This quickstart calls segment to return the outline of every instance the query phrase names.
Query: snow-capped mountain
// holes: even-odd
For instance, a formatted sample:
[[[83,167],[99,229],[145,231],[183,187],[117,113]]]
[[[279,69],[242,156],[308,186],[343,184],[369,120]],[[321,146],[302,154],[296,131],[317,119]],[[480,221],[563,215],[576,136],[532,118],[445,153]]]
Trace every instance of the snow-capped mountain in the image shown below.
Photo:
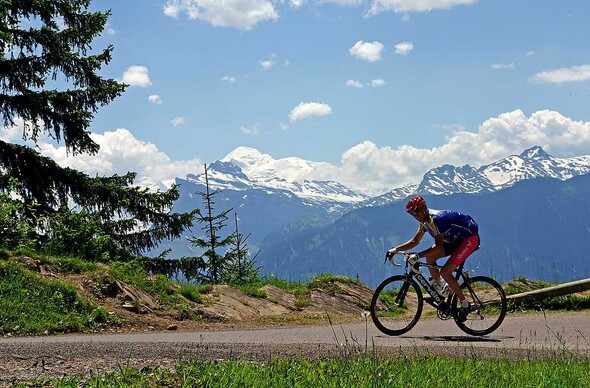
[[[402,230],[410,228],[411,217],[399,217],[403,212],[403,200],[417,193],[429,195],[428,201],[436,208],[454,208],[458,200],[465,212],[476,212],[483,224],[492,225],[496,223],[496,208],[500,203],[505,212],[517,214],[519,207],[504,203],[504,195],[494,193],[510,186],[519,187],[518,193],[532,193],[556,186],[560,187],[558,195],[568,197],[576,195],[577,185],[590,186],[590,156],[567,158],[554,158],[537,146],[482,167],[444,165],[426,172],[421,183],[397,188],[383,195],[367,198],[336,182],[306,180],[305,175],[319,164],[296,158],[274,159],[251,148],[240,147],[223,159],[208,165],[209,188],[223,190],[215,199],[217,212],[232,209],[241,222],[240,228],[253,236],[249,241],[253,249],[262,249],[261,263],[271,271],[300,271],[298,266],[304,262],[309,264],[308,273],[329,268],[325,258],[332,258],[331,265],[349,264],[349,271],[359,266],[358,252],[365,250],[364,262],[368,263],[366,271],[376,278],[382,278],[383,274],[369,258],[381,255],[391,244],[392,239],[403,235]],[[175,211],[181,212],[190,211],[203,206],[201,197],[196,194],[205,191],[205,174],[198,174],[176,179],[181,197],[175,204]],[[177,257],[196,255],[194,249],[185,238],[169,244]],[[508,234],[489,241],[496,241],[496,248],[502,250],[512,234]],[[507,195],[515,195],[513,190],[507,190]],[[452,196],[459,193],[476,195]],[[513,229],[512,225],[499,230]],[[397,233],[387,232],[399,228]],[[488,233],[494,232],[493,226]],[[553,178],[558,180],[536,178]]]
[[[314,168],[327,163],[319,163],[293,157],[288,158],[276,159],[267,154],[263,154],[255,149],[246,147],[238,147],[224,158],[209,165],[208,170],[209,185],[214,189],[242,190],[263,189],[270,193],[279,191],[283,194],[288,193],[300,198],[313,201],[347,203],[354,203],[364,200],[367,196],[357,193],[340,183],[332,181],[326,181],[306,180],[305,178]],[[194,183],[205,184],[205,174],[187,175],[187,180]]]
[[[359,208],[373,206],[381,206],[404,199],[411,195],[415,194],[417,192],[418,184],[410,184],[399,188],[397,188],[386,193],[378,196],[372,197],[364,201],[354,204],[353,208],[357,209]]]
[[[477,193],[497,191],[511,186],[520,181],[541,177],[547,177],[566,180],[578,175],[590,173],[590,156],[584,156],[569,158],[555,158],[544,151],[541,147],[535,146],[518,155],[513,155],[491,164],[476,168],[467,165],[460,167],[445,165],[429,170],[416,190],[416,193],[424,194],[445,195],[456,193]]]
[[[293,157],[278,159],[248,147],[238,147],[224,158],[209,165],[208,170],[209,185],[214,189],[243,191],[261,188],[269,194],[277,194],[299,198],[312,204],[317,203],[327,204],[332,203],[340,204],[335,209],[341,210],[349,205],[355,208],[370,206],[378,206],[404,199],[411,195],[418,194],[447,195],[458,193],[467,193],[471,194],[497,191],[511,186],[520,181],[540,177],[547,177],[566,180],[578,175],[590,173],[590,155],[570,158],[556,158],[545,152],[541,147],[536,146],[524,151],[519,155],[513,155],[488,165],[475,168],[468,165],[457,167],[450,165],[443,165],[426,172],[421,182],[400,187],[378,196],[370,197],[352,190],[339,182],[310,180],[305,178],[316,168],[328,165],[328,163],[315,162]],[[187,175],[186,180],[193,183],[205,184],[205,174]]]

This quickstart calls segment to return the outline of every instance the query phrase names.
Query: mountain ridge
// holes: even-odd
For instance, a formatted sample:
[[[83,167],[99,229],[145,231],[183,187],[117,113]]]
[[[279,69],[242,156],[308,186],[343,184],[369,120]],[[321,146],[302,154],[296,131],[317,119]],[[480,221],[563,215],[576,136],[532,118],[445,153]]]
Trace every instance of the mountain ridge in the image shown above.
[[[524,150],[520,155],[512,155],[489,164],[476,168],[469,165],[457,166],[446,164],[430,169],[425,173],[421,182],[398,187],[376,196],[371,196],[356,192],[340,182],[321,180],[306,179],[314,169],[330,164],[321,162],[314,162],[294,157],[275,159],[251,147],[239,147],[220,160],[213,162],[208,168],[210,186],[217,189],[243,190],[254,189],[288,192],[297,197],[316,202],[326,202],[337,203],[344,207],[357,208],[368,206],[379,206],[418,194],[448,195],[456,193],[474,194],[502,190],[523,180],[541,177],[549,177],[561,180],[569,179],[575,176],[590,173],[590,155],[567,158],[557,158],[550,155],[538,145]],[[186,176],[188,181],[204,184],[203,174]]]

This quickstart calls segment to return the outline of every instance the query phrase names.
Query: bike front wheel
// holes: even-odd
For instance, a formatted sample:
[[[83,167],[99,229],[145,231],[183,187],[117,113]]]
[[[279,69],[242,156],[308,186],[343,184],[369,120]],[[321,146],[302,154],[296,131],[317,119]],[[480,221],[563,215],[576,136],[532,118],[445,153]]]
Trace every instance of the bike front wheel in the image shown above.
[[[460,286],[466,298],[470,302],[471,307],[466,319],[463,323],[458,317],[458,313],[460,305],[458,298],[454,296],[451,303],[453,311],[455,312],[455,322],[461,330],[468,334],[476,336],[486,335],[492,332],[498,328],[504,319],[507,311],[507,302],[505,292],[499,283],[493,279],[485,276],[477,276],[468,279]]]
[[[402,275],[397,275],[384,280],[376,289],[372,298],[370,309],[372,319],[376,327],[382,332],[388,335],[400,335],[412,329],[418,321],[422,311],[423,305],[423,301],[421,289],[415,281],[408,276]]]

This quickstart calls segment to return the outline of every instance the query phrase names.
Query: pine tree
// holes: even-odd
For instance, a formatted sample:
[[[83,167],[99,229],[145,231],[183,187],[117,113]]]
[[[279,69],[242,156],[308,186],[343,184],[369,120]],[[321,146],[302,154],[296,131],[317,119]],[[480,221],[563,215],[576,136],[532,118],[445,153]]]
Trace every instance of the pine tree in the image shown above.
[[[246,242],[250,235],[245,236],[239,232],[238,217],[237,213],[234,213],[235,224],[234,237],[232,242],[231,259],[228,264],[224,276],[224,280],[230,284],[243,284],[254,283],[260,279],[259,273],[260,267],[256,267],[256,259],[260,251],[257,252],[252,258],[248,258],[249,252]]]
[[[126,86],[112,79],[104,79],[96,73],[110,61],[113,49],[111,45],[96,54],[90,54],[92,41],[104,30],[110,12],[88,12],[91,0],[0,0],[0,110],[4,126],[13,127],[18,117],[24,121],[23,139],[36,143],[43,134],[65,144],[68,153],[75,155],[82,153],[96,154],[100,147],[90,136],[88,129],[95,112],[123,93]],[[18,195],[22,200],[31,223],[36,223],[35,217],[49,217],[56,212],[73,208],[82,210],[98,224],[103,232],[124,249],[134,253],[155,247],[162,239],[178,237],[184,229],[192,224],[192,213],[170,214],[173,203],[179,196],[176,186],[165,192],[152,193],[132,185],[136,174],[107,177],[92,177],[75,170],[61,167],[51,159],[26,146],[0,141],[0,192]],[[15,179],[19,184],[17,191],[9,182]]]
[[[200,210],[196,210],[196,215],[195,220],[202,225],[202,229],[205,234],[205,238],[196,237],[188,239],[191,244],[205,250],[201,257],[205,266],[204,280],[216,284],[221,281],[228,265],[232,258],[231,252],[227,251],[222,254],[218,251],[231,245],[234,237],[231,234],[223,239],[220,235],[220,231],[226,226],[227,215],[232,209],[226,210],[218,214],[213,215],[215,204],[214,198],[221,190],[211,191],[209,186],[207,165],[205,165],[205,180],[206,192],[196,192],[201,196],[206,212],[204,216]]]

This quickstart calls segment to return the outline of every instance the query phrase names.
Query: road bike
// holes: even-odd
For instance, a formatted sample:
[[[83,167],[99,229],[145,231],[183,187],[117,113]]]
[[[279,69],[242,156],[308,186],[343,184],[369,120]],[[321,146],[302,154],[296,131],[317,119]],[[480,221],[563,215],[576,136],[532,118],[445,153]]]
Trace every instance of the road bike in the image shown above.
[[[451,292],[446,297],[438,293],[420,271],[421,267],[430,267],[440,269],[441,266],[428,264],[417,260],[412,264],[408,260],[412,252],[398,252],[390,260],[393,265],[398,266],[403,264],[394,262],[396,255],[404,256],[405,268],[405,274],[392,276],[386,279],[377,287],[371,300],[370,311],[373,322],[380,331],[388,335],[400,335],[406,333],[414,327],[420,318],[425,301],[436,309],[438,318],[445,320],[453,318],[458,327],[467,334],[478,336],[490,334],[500,326],[506,314],[507,308],[507,302],[505,293],[501,285],[495,280],[486,276],[470,276],[469,271],[463,271],[464,262],[455,269],[453,276],[460,284],[461,289],[471,305],[465,320],[459,316],[460,303],[456,295]],[[430,296],[423,297],[423,288]]]

